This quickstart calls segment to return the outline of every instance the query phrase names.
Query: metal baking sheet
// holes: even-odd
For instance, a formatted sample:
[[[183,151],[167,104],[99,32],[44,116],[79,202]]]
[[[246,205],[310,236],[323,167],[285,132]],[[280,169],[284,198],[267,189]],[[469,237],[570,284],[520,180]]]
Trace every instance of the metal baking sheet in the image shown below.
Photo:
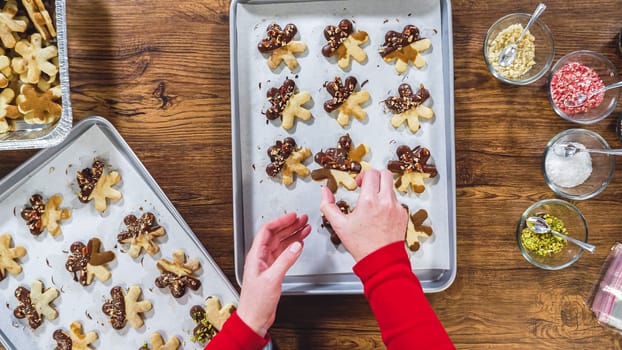
[[[62,114],[58,121],[50,125],[31,125],[19,120],[15,122],[15,130],[0,135],[0,150],[29,149],[44,148],[56,145],[63,141],[72,129],[72,110],[70,98],[69,71],[67,53],[66,7],[65,0],[54,0],[55,8],[50,10],[55,12],[50,14],[55,20],[57,35],[57,42],[59,66],[59,77],[62,93]]]
[[[237,292],[169,200],[112,125],[102,117],[90,117],[78,123],[64,142],[58,146],[41,151],[0,182],[0,231],[12,234],[15,245],[25,246],[28,255],[21,259],[23,272],[16,276],[10,275],[0,283],[0,304],[4,310],[0,317],[0,339],[8,349],[53,349],[56,344],[51,336],[54,330],[62,328],[67,331],[71,322],[80,320],[85,331],[97,331],[99,338],[92,346],[97,349],[138,349],[152,332],[159,331],[166,340],[173,336],[179,337],[185,349],[203,349],[202,345],[189,341],[195,325],[188,315],[192,305],[202,305],[206,297],[212,295],[219,297],[223,303],[238,303]],[[95,210],[92,203],[83,204],[77,200],[75,178],[76,172],[91,165],[94,157],[101,159],[112,168],[120,172],[123,181],[117,186],[123,194],[122,201],[110,203],[103,215]],[[76,241],[87,241],[95,235],[102,240],[104,249],[113,251],[117,258],[109,265],[112,276],[106,283],[96,280],[86,288],[74,281],[72,274],[65,269],[69,246]],[[128,325],[119,331],[113,329],[101,308],[112,287],[118,285],[128,287],[134,283],[142,287],[142,299],[152,301],[153,309],[145,314],[143,327],[135,329]],[[19,286],[29,286],[34,279],[40,279],[46,287],[55,287],[61,291],[60,297],[53,302],[60,315],[56,320],[45,320],[39,328],[33,331],[28,327],[28,323],[13,316],[13,310],[18,304],[12,293]],[[123,218],[129,214],[138,215],[147,211],[154,213],[158,222],[168,233],[159,240],[160,251],[155,257],[144,253],[133,260],[116,241],[117,234],[124,229]],[[37,237],[31,235],[20,215],[20,211],[28,202],[28,198],[35,193],[41,193],[45,198],[58,193],[63,197],[62,207],[72,208],[72,218],[66,222],[61,222],[62,234],[54,238],[46,232]],[[190,258],[198,258],[202,269],[196,274],[203,286],[197,291],[188,290],[185,296],[178,299],[173,298],[168,290],[155,287],[154,280],[159,274],[155,262],[161,258],[172,259],[172,251],[182,248]]]
[[[322,149],[336,146],[339,136],[349,132],[354,144],[364,143],[371,147],[371,154],[366,160],[376,168],[385,168],[388,160],[395,158],[395,150],[400,144],[428,147],[440,175],[428,183],[423,194],[398,194],[398,198],[413,211],[423,208],[430,214],[428,223],[434,230],[433,236],[423,243],[421,250],[409,254],[413,270],[420,279],[425,292],[439,292],[449,287],[456,276],[456,243],[453,62],[451,4],[449,0],[390,0],[378,1],[372,0],[246,1],[232,1],[230,15],[234,221],[236,277],[241,281],[245,255],[258,228],[265,222],[285,212],[308,213],[313,230],[305,242],[305,248],[301,257],[288,273],[283,284],[284,294],[347,294],[362,293],[362,285],[351,269],[354,261],[342,246],[336,249],[330,241],[328,232],[322,228],[319,208],[321,183],[299,178],[289,189],[265,174],[265,166],[270,162],[265,152],[277,140],[292,136],[300,146],[311,148],[313,155]],[[389,96],[397,95],[397,87],[405,81],[415,88],[422,82],[430,92],[435,118],[431,121],[423,121],[421,129],[414,134],[402,126],[395,130],[389,123],[390,116],[381,102]],[[393,64],[386,64],[377,52],[388,30],[401,31],[406,24],[414,24],[432,43],[431,49],[422,54],[428,63],[420,70],[411,66],[403,75],[396,74]],[[352,120],[347,128],[341,128],[334,118],[323,110],[323,102],[331,98],[322,85],[336,76],[344,77],[355,76],[363,89],[371,93],[371,101],[364,106],[368,116],[364,122]],[[369,58],[362,64],[352,61],[351,68],[344,71],[320,53],[325,41],[322,30],[329,24],[335,25],[343,18],[354,21],[355,29],[368,32],[370,42],[363,47]],[[294,80],[301,91],[310,91],[312,98],[310,109],[314,118],[309,122],[297,121],[295,127],[286,132],[280,125],[280,121],[268,122],[262,113],[269,107],[266,97],[267,89],[280,86],[286,77]],[[294,23],[299,28],[296,39],[307,43],[307,51],[298,57],[299,68],[292,72],[284,66],[273,71],[266,65],[266,59],[256,48],[270,22],[281,24]],[[335,198],[346,200],[354,206],[357,194],[340,188]],[[310,157],[305,164],[312,170],[319,167]]]

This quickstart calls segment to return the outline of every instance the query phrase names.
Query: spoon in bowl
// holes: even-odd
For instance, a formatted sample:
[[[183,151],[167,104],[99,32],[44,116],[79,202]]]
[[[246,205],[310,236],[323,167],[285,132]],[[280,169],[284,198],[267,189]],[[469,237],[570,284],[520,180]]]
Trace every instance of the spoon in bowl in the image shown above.
[[[622,81],[620,81],[590,92],[587,95],[583,93],[578,93],[576,102],[574,104],[571,100],[567,99],[564,101],[564,105],[569,108],[576,108],[582,106],[586,103],[588,99],[594,96],[605,92],[611,89],[622,87]]]
[[[544,3],[540,3],[535,10],[527,24],[515,42],[503,48],[499,57],[499,65],[503,67],[507,67],[515,60],[517,52],[517,48],[518,44],[529,29],[546,8],[546,6]]]
[[[579,152],[584,152],[604,154],[615,155],[622,155],[622,149],[590,149],[579,147],[576,143],[570,142],[561,142],[553,145],[553,150],[554,154],[560,157],[570,157],[574,155]]]
[[[538,234],[552,233],[554,235],[567,240],[575,244],[588,252],[593,253],[596,247],[595,246],[579,240],[551,229],[545,219],[537,216],[534,216],[527,218],[526,223],[528,228],[532,231]]]

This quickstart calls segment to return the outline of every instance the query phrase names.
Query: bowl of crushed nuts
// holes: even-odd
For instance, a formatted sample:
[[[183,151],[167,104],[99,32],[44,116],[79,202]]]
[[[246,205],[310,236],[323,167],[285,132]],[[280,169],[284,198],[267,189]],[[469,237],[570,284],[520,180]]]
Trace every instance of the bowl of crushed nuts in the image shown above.
[[[569,121],[581,124],[590,124],[595,123],[605,118],[615,110],[619,95],[619,89],[613,89],[602,92],[598,92],[604,87],[619,81],[618,73],[615,65],[607,58],[599,53],[587,50],[582,50],[570,53],[564,56],[553,66],[549,80],[548,96],[552,107],[559,116]]]
[[[517,51],[516,58],[508,65],[503,66],[500,60],[501,53],[504,48],[517,40],[530,19],[532,15],[525,13],[513,13],[505,16],[496,21],[488,30],[484,41],[483,52],[486,64],[493,76],[505,83],[516,85],[527,85],[536,81],[546,74],[552,66],[555,50],[553,35],[547,25],[539,18],[535,22],[517,44]]]
[[[558,199],[545,199],[535,203],[525,210],[518,221],[516,235],[519,249],[524,258],[533,265],[546,270],[558,270],[568,267],[577,261],[583,253],[583,249],[561,237],[548,233],[538,233],[531,230],[527,225],[527,218],[535,216],[544,219],[550,228],[564,235],[568,235],[580,241],[587,242],[588,236],[588,226],[584,216],[578,208],[571,203]]]

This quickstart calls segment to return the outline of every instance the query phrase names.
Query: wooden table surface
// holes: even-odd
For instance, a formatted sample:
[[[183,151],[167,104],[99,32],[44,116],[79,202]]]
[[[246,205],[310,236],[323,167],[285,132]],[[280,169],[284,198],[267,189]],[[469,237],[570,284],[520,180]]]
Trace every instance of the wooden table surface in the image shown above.
[[[622,337],[599,326],[584,303],[611,244],[622,237],[622,168],[619,161],[611,185],[596,198],[574,203],[585,213],[590,229],[590,241],[599,247],[594,255],[585,254],[576,264],[562,271],[548,272],[529,265],[519,253],[515,239],[515,222],[525,208],[537,200],[555,196],[544,182],[540,168],[542,151],[547,141],[558,132],[578,126],[556,116],[548,103],[544,78],[527,87],[508,86],[495,79],[487,70],[482,55],[482,42],[487,29],[496,19],[510,12],[532,12],[537,1],[485,1],[461,0],[452,2],[454,39],[458,262],[458,273],[454,284],[444,292],[427,296],[458,349],[621,349]],[[91,115],[101,115],[111,120],[231,280],[235,285],[233,253],[229,65],[229,1],[67,0],[67,20],[71,92],[75,121]],[[376,322],[363,296],[304,296],[282,298],[272,335],[277,349],[370,349],[383,348]],[[582,48],[601,52],[622,69],[622,59],[617,54],[614,37],[622,27],[622,0],[568,1],[550,0],[543,18],[555,35],[557,57]],[[31,156],[35,151],[11,151],[1,153],[0,176],[7,174]],[[600,133],[614,148],[622,146],[615,136],[615,115],[586,128]]]

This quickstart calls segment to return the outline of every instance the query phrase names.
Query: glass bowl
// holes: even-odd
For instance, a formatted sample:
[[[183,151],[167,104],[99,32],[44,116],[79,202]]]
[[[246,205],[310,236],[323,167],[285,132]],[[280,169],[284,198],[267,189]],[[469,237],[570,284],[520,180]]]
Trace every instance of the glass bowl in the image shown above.
[[[535,55],[534,59],[535,63],[526,73],[516,78],[508,78],[499,73],[495,67],[498,67],[498,58],[494,55],[489,55],[489,51],[494,48],[493,42],[502,31],[512,25],[517,24],[521,24],[524,28],[532,15],[525,13],[513,13],[505,16],[496,21],[488,30],[484,40],[483,53],[486,64],[493,76],[505,83],[516,85],[527,85],[536,81],[549,71],[553,62],[555,49],[553,36],[549,28],[541,19],[537,19],[533,26],[528,30],[534,36]],[[518,63],[519,57],[508,67],[510,68]]]
[[[540,255],[526,248],[523,244],[521,237],[522,232],[526,227],[526,219],[531,216],[535,216],[547,214],[551,215],[561,220],[567,230],[566,234],[581,241],[587,242],[588,236],[588,228],[586,220],[580,210],[572,204],[563,200],[557,199],[546,199],[535,203],[525,210],[518,221],[516,235],[519,249],[524,258],[533,265],[546,270],[559,270],[567,267],[571,265],[579,259],[583,253],[582,249],[573,243],[566,241],[561,250],[550,255]]]
[[[546,184],[558,195],[565,198],[575,200],[582,200],[591,198],[602,192],[611,181],[615,167],[614,156],[605,154],[579,152],[573,156],[565,157],[556,154],[555,149],[563,148],[560,143],[579,143],[590,149],[610,149],[608,143],[598,134],[592,131],[583,129],[568,129],[556,135],[548,142],[544,152],[542,163],[542,170]],[[591,159],[591,173],[587,173],[582,165],[586,158]],[[578,179],[586,177],[585,181],[577,185]]]
[[[578,63],[590,68],[596,72],[605,86],[619,81],[617,70],[614,64],[604,56],[596,52],[585,50],[570,53],[562,57],[552,68],[548,83],[548,93],[549,101],[554,111],[561,117],[572,122],[582,124],[591,124],[599,121],[605,118],[615,110],[619,95],[619,89],[612,89],[605,92],[601,103],[594,107],[590,108],[585,111],[579,108],[570,108],[564,105],[564,101],[568,100],[571,106],[576,98],[576,93],[569,89],[560,89],[555,93],[553,93],[554,77],[563,67],[568,67],[573,64]],[[587,99],[586,106],[588,105],[591,99]],[[558,84],[561,86],[567,86],[563,84]]]

